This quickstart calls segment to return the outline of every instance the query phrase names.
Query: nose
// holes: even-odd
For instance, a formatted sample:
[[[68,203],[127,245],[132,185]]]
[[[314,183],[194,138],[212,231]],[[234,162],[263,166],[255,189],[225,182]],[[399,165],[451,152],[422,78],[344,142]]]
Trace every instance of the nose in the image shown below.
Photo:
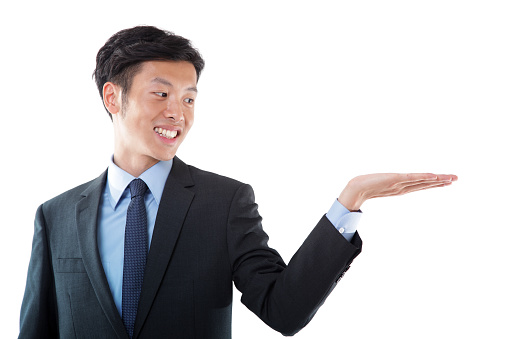
[[[164,112],[164,116],[173,120],[177,122],[185,120],[184,119],[183,108],[179,103],[174,100],[169,100],[166,108]]]

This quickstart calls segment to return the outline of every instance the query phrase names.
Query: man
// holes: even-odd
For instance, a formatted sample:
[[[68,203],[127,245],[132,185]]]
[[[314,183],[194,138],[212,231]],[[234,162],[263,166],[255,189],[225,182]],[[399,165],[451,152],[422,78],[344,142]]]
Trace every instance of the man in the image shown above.
[[[251,187],[246,184],[189,166],[174,155],[192,126],[198,79],[204,64],[200,55],[186,39],[153,27],[143,26],[121,31],[112,36],[98,52],[95,79],[105,107],[113,121],[115,141],[113,158],[106,172],[89,182],[65,192],[40,206],[36,215],[33,245],[25,293],[21,311],[20,338],[72,337],[101,338],[231,338],[232,280],[242,293],[242,302],[272,328],[286,335],[292,335],[306,325],[361,250],[361,240],[355,229],[360,207],[366,199],[404,193],[451,184],[457,176],[426,174],[372,174],[352,179],[327,214],[321,219],[287,266],[276,251],[268,247]]]

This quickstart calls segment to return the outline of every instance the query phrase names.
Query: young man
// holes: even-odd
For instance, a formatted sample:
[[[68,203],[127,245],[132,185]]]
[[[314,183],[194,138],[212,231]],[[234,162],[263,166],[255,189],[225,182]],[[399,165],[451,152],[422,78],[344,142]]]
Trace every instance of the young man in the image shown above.
[[[21,313],[20,338],[72,337],[121,338],[231,338],[232,280],[242,293],[242,302],[272,328],[286,335],[294,334],[307,324],[354,259],[361,252],[361,240],[355,229],[360,207],[365,200],[451,184],[457,178],[452,175],[417,174],[376,174],[357,177],[351,180],[327,214],[318,223],[287,266],[276,251],[268,247],[251,187],[243,183],[189,166],[174,155],[193,124],[197,84],[204,62],[188,40],[154,27],[143,26],[121,31],[110,38],[98,53],[95,77],[104,105],[113,121],[115,141],[113,158],[106,172],[89,182],[68,191],[41,205],[37,211],[32,252]]]

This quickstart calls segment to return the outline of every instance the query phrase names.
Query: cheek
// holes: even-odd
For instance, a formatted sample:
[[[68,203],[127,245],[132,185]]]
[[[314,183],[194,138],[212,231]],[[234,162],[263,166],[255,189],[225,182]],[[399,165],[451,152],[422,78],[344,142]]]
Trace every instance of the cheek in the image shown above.
[[[194,112],[188,112],[185,116],[185,122],[188,129],[191,128],[194,122]]]

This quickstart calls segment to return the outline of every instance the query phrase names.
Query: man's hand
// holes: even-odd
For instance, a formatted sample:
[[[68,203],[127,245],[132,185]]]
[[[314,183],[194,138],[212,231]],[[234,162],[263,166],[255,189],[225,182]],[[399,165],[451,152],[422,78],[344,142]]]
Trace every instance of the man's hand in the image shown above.
[[[451,175],[424,173],[401,174],[393,173],[382,173],[378,174],[373,174],[363,175],[353,178],[347,185],[340,195],[338,201],[344,206],[351,211],[357,211],[365,201],[372,198],[401,195],[412,192],[431,188],[448,186],[458,179],[456,175]]]

